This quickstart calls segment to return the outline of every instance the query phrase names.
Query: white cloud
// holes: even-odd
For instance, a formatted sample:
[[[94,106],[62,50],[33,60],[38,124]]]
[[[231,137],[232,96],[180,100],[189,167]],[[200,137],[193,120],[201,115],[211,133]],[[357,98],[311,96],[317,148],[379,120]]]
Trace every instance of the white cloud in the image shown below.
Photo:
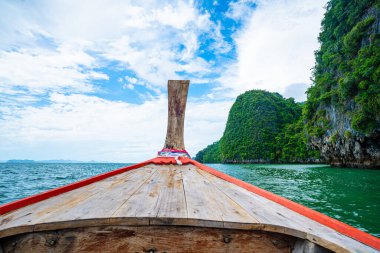
[[[198,151],[204,148],[208,145],[218,140],[222,137],[226,122],[227,122],[228,113],[234,101],[230,100],[228,101],[221,101],[215,102],[199,101],[189,102],[186,109],[185,130],[185,144],[189,151],[191,156],[195,156]]]
[[[220,21],[218,21],[216,25],[214,27],[214,35],[213,37],[215,41],[212,45],[211,43],[211,50],[215,50],[222,53],[229,53],[227,52],[231,51],[232,47],[229,43],[225,41],[221,31],[222,26]]]
[[[42,48],[38,48],[16,51],[0,51],[0,87],[4,87],[21,86],[28,89],[31,93],[42,93],[46,90],[58,90],[63,89],[73,91],[91,91],[95,88],[89,82],[94,79],[108,79],[107,75],[92,70],[96,63],[94,58],[83,51],[68,47],[62,46],[55,50],[47,50]]]
[[[244,20],[250,17],[253,11],[252,5],[253,6],[257,1],[255,0],[240,0],[236,1],[231,1],[229,4],[229,8],[226,14],[227,17],[237,20]]]
[[[0,84],[5,85],[21,85],[40,90],[47,89],[59,90],[66,86],[74,87],[81,91],[94,89],[87,81],[91,78],[106,78],[104,74],[93,71],[93,66],[115,61],[120,65],[134,72],[138,78],[143,80],[155,89],[164,87],[167,79],[180,79],[178,72],[185,71],[200,75],[210,68],[208,62],[196,56],[199,45],[198,38],[200,34],[208,34],[212,37],[214,24],[210,20],[210,14],[200,12],[192,1],[132,1],[116,0],[108,1],[104,0],[94,1],[87,0],[81,1],[70,0],[62,1],[49,1],[45,0],[36,2],[4,1],[0,3],[0,34],[3,38],[0,43],[0,54],[1,67],[9,63],[0,73]],[[21,62],[16,71],[14,67]]]
[[[198,75],[201,80],[203,73],[209,73],[211,67],[209,62],[197,56],[200,34],[212,37],[215,30],[209,14],[200,12],[192,1],[157,1],[91,0],[77,1],[73,0],[57,1],[42,0],[34,2],[22,1],[0,1],[0,89],[1,93],[0,122],[0,159],[20,158],[43,159],[73,159],[84,160],[139,161],[155,156],[154,152],[162,147],[165,136],[167,99],[160,94],[168,79],[180,79],[179,71]],[[195,155],[195,152],[221,136],[228,111],[222,102],[209,103],[210,110],[202,108],[202,112],[214,115],[208,120],[199,117],[200,111],[188,112],[188,117],[200,122],[186,127],[186,138],[189,142],[189,151]],[[143,104],[133,104],[109,101],[87,93],[99,90],[94,80],[110,78],[99,70],[115,63],[119,69],[127,69],[132,75],[116,81],[128,89],[133,89],[137,85],[142,85],[155,93],[154,97],[150,92],[142,93]],[[202,125],[209,127],[204,129],[195,129]],[[218,108],[226,110],[217,112]]]
[[[311,69],[314,65],[314,52],[319,47],[317,39],[320,29],[320,25],[324,11],[324,7],[326,0],[295,0],[289,1],[283,0],[263,1],[255,1],[257,7],[253,12],[251,17],[246,19],[246,23],[243,29],[237,33],[235,39],[237,47],[238,58],[236,65],[229,67],[229,69],[221,79],[223,83],[223,87],[232,89],[235,95],[250,89],[265,89],[271,91],[284,92],[287,86],[299,83],[310,84]],[[242,10],[248,1],[240,1],[233,6],[234,10],[232,13],[237,18],[243,15],[239,10]]]
[[[317,39],[324,1],[320,0],[268,1],[236,1],[226,15],[244,22],[243,29],[234,35],[238,56],[236,61],[212,62],[198,56],[202,34],[215,42],[208,47],[216,54],[228,53],[232,48],[222,35],[222,24],[211,22],[209,12],[200,12],[192,1],[126,1],[122,0],[8,1],[0,2],[0,160],[13,158],[99,160],[135,162],[153,157],[163,144],[166,130],[167,100],[162,91],[168,80],[191,76],[195,77],[191,83],[223,84],[215,87],[214,93],[202,95],[210,101],[190,100],[187,106],[185,133],[185,144],[192,156],[198,151],[221,137],[232,101],[214,101],[222,95],[232,97],[251,88],[260,88],[292,95],[309,83],[310,71],[314,61],[313,50],[318,48]],[[129,90],[141,84],[151,91],[139,95],[143,100],[142,105],[111,101],[87,94],[98,89],[95,80],[110,78],[99,70],[114,63],[121,69],[127,69],[131,75],[116,81]],[[249,8],[253,3],[257,3],[257,9]],[[42,101],[44,106],[35,104]]]
[[[132,89],[134,89],[134,85],[130,83],[125,83],[127,84],[123,84],[123,88],[126,89],[134,90]]]
[[[130,104],[122,102],[113,102],[92,96],[80,95],[64,95],[56,93],[51,96],[50,100],[52,104],[42,107],[35,107],[29,106],[20,108],[12,114],[7,114],[1,122],[0,135],[2,142],[0,146],[0,159],[7,159],[18,154],[24,154],[23,158],[42,159],[55,159],[102,160],[126,162],[136,162],[155,157],[155,152],[162,148],[166,132],[167,98],[163,96],[145,102],[141,105]],[[189,152],[193,155],[200,149],[219,138],[222,134],[231,102],[214,102],[194,103],[190,102],[187,107],[187,115],[185,131],[185,142]]]
[[[124,78],[126,82],[126,83],[123,84],[123,87],[124,89],[128,89],[133,90],[135,85],[147,85],[143,82],[142,82],[136,78],[127,76],[124,77]],[[118,82],[122,82],[124,80],[121,78],[119,78]]]
[[[198,36],[210,30],[212,26],[208,14],[200,14],[196,8],[190,3],[181,3],[174,6],[168,4],[150,13],[149,19],[144,18],[145,27],[139,29],[138,33],[132,30],[128,30],[124,35],[108,43],[106,49],[102,49],[104,57],[110,60],[115,60],[124,64],[136,73],[139,78],[143,79],[151,85],[158,87],[165,87],[167,79],[181,79],[177,72],[184,71],[191,73],[198,73],[201,75],[210,70],[210,64],[196,55],[199,45]],[[135,13],[138,17],[145,17],[142,12],[139,16]]]
[[[138,83],[138,79],[137,79],[133,77],[126,76],[125,79],[126,81],[132,84],[137,84]]]
[[[184,2],[178,2],[177,6],[174,6],[170,4],[167,4],[162,8],[155,11],[154,12],[157,21],[164,25],[166,25],[174,27],[174,28],[183,30],[188,24],[188,23],[193,22],[196,20],[197,16],[196,9],[191,6],[192,5],[187,4]]]

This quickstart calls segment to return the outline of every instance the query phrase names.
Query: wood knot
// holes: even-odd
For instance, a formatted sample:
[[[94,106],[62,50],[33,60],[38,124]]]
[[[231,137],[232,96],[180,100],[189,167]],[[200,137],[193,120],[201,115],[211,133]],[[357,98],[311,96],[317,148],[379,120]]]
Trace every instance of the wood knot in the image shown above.
[[[46,240],[45,245],[45,246],[50,247],[54,247],[52,246],[56,245],[58,239],[57,238],[54,238]]]
[[[230,236],[224,236],[223,238],[223,242],[226,243],[230,243],[232,239]]]

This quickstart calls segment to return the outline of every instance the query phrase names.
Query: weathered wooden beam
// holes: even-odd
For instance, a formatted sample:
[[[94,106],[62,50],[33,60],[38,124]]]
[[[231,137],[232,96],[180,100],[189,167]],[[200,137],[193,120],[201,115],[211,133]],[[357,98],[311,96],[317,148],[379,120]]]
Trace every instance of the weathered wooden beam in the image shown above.
[[[49,252],[62,253],[66,252],[75,253],[87,253],[96,252],[113,253],[122,252],[141,253],[145,252],[160,253],[182,252],[191,253],[205,252],[209,253],[232,252],[288,253],[290,253],[296,239],[292,237],[268,232],[256,231],[215,228],[209,228],[178,226],[166,226],[110,226],[68,229],[57,231],[53,231],[37,232],[8,237],[0,240],[3,246],[4,253],[34,253]]]
[[[188,80],[168,80],[168,118],[167,133],[164,148],[172,149],[185,150],[184,139],[184,123],[186,104],[189,85],[190,81]]]

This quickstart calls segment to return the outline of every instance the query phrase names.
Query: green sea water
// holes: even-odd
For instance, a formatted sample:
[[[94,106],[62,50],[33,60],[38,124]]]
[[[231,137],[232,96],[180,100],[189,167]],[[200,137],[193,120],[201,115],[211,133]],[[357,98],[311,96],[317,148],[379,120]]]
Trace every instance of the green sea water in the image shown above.
[[[274,165],[270,164],[260,165],[256,164],[244,165],[208,164],[212,167],[230,175],[304,205],[379,237],[380,237],[380,171],[372,170],[363,170],[344,168],[335,168],[319,165]],[[24,164],[14,164],[0,163],[0,204],[5,203],[57,187],[104,172],[124,166],[129,164],[105,164],[87,163],[73,164],[69,163],[61,164],[36,163]]]
[[[236,165],[210,164],[210,166],[223,172],[247,182],[311,208],[376,236],[380,238],[380,171],[376,170],[353,169],[347,168],[334,168],[329,166],[313,165],[280,165],[264,164]]]

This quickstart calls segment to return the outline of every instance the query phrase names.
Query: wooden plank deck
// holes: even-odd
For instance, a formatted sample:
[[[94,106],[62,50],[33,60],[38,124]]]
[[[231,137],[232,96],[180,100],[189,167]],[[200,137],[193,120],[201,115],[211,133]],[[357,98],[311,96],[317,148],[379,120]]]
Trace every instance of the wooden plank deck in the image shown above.
[[[57,229],[106,225],[181,225],[191,226],[262,230],[283,233],[311,241],[337,252],[380,252],[283,206],[236,185],[219,178],[191,164],[185,165],[158,165],[150,164],[79,188],[18,209],[0,216],[0,238],[26,232],[52,230]]]

